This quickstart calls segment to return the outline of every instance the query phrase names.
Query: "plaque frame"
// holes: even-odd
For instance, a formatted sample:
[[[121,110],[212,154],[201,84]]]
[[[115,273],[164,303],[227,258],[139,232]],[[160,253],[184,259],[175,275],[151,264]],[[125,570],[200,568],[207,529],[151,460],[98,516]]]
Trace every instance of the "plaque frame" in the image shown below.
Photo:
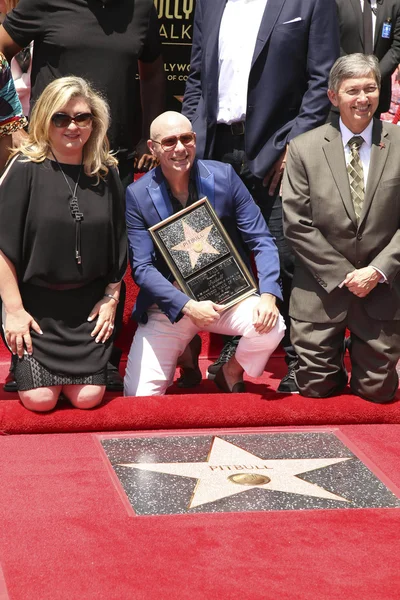
[[[194,300],[205,300],[209,299],[218,304],[223,304],[225,310],[258,291],[256,283],[251,273],[233,244],[228,234],[206,196],[164,220],[149,228],[149,232],[156,247],[157,247],[182,291]],[[169,248],[162,237],[162,233],[172,224],[179,222],[199,208],[205,208],[210,223],[215,227],[214,235],[221,239],[221,243],[226,246],[227,251],[223,254],[219,253],[217,258],[209,260],[208,264],[195,270],[188,276],[184,276],[172,254],[173,248]],[[228,296],[222,301],[211,297],[197,296],[193,290],[196,281],[203,277],[203,281],[207,280],[207,274],[216,273],[210,276],[218,279],[218,273],[223,271],[224,265],[226,269],[231,267],[241,287]],[[195,250],[200,256],[203,252]],[[183,241],[187,241],[184,236]],[[224,287],[222,282],[220,286]]]

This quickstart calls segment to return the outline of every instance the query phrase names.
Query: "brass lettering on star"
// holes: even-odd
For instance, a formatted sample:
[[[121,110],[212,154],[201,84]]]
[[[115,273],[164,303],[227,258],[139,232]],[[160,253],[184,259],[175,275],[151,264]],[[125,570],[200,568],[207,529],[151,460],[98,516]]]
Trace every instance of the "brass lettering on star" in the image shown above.
[[[216,465],[218,466],[209,465],[210,470],[213,471],[217,470],[221,471],[228,470],[241,470],[239,469],[248,470],[262,470],[269,469],[269,467],[265,465],[245,465],[241,464],[243,465]]]

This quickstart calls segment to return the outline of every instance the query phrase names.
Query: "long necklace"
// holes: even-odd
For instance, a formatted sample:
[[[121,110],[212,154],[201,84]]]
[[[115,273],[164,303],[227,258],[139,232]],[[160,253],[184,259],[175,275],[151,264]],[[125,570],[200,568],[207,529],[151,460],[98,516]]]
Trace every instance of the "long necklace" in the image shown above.
[[[50,150],[65,180],[70,191],[71,197],[69,206],[70,208],[71,214],[75,221],[75,258],[79,266],[82,262],[81,251],[81,222],[83,219],[83,213],[80,211],[78,201],[77,195],[77,191],[79,183],[82,170],[83,162],[83,158],[81,163],[79,172],[78,177],[73,190],[61,166],[52,149]]]

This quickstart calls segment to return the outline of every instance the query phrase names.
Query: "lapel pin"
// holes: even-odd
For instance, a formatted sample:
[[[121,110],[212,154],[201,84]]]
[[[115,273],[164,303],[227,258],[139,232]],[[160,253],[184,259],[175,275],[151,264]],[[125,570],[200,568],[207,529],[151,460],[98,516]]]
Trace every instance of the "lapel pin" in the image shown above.
[[[382,141],[381,143],[380,141],[379,146],[381,150],[385,148],[385,145]]]

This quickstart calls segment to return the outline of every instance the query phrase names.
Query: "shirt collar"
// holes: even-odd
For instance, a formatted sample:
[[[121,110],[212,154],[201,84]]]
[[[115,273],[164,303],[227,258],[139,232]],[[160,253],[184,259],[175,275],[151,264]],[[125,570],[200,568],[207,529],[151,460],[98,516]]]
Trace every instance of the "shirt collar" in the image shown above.
[[[359,134],[355,134],[348,129],[344,124],[340,118],[339,122],[342,139],[344,148],[348,144],[349,140],[355,135],[359,135],[363,137],[365,143],[368,147],[372,147],[372,140],[373,118],[370,122],[366,128]]]

